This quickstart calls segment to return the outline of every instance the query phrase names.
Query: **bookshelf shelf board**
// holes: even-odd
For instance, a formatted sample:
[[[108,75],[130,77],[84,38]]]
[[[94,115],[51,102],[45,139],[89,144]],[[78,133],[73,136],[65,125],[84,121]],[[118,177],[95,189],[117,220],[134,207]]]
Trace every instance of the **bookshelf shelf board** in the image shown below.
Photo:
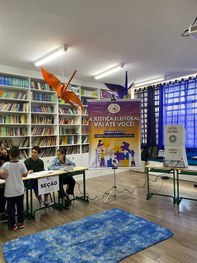
[[[46,146],[38,146],[43,149],[44,148],[56,148],[58,146],[54,145],[50,145]]]
[[[45,101],[35,100],[31,100],[31,104],[35,105],[39,104],[43,105],[43,103],[46,104],[54,105],[58,103],[57,102]]]
[[[33,134],[30,136],[35,137],[53,137],[58,136],[53,134],[45,135],[33,135]]]
[[[29,87],[20,87],[12,86],[0,85],[0,89],[3,90],[19,91],[23,91],[28,92],[29,91]]]
[[[10,113],[19,114],[27,114],[30,112],[18,111],[4,111],[0,110],[1,115],[3,113],[7,115]]]
[[[27,123],[29,124],[25,124],[23,123],[24,124],[19,123],[0,123],[0,125],[5,126],[27,126],[31,124]]]
[[[28,101],[25,99],[20,99],[8,98],[4,98],[0,97],[0,101],[11,101],[23,103],[27,103]]]
[[[63,113],[59,113],[59,117],[60,116],[70,117],[71,118],[76,116],[77,117],[81,116],[78,114],[69,114]]]
[[[79,127],[81,125],[79,124],[59,124],[59,126],[64,127]]]
[[[64,134],[60,134],[58,135],[62,137],[63,135],[63,137],[66,136],[73,136],[71,135],[75,136],[79,136],[79,133],[68,133]]]
[[[54,91],[45,90],[33,89],[31,87],[31,91],[36,92],[43,93],[47,94],[45,93],[50,94],[56,94],[56,92]]]
[[[89,143],[82,143],[82,145],[89,145]]]
[[[82,126],[88,127],[88,124],[82,124]]]
[[[85,136],[89,136],[89,133],[82,133],[82,137],[84,135]]]
[[[31,126],[39,126],[40,127],[45,126],[43,127],[48,126],[55,126],[58,124],[53,124],[41,123],[43,124],[39,123],[32,123]]]
[[[32,112],[33,115],[53,115],[57,113],[54,112],[50,112],[52,113],[46,112]]]
[[[22,138],[27,137],[31,137],[29,135],[25,135],[15,136],[10,136],[6,135],[4,136],[0,136],[0,138],[19,138],[24,137]]]

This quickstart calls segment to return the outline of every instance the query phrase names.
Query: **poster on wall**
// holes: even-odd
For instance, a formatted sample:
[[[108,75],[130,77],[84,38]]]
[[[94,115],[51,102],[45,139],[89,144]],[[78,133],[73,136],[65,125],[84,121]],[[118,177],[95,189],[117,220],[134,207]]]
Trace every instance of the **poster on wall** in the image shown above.
[[[123,100],[88,100],[89,126],[89,167],[94,168],[104,168],[117,166],[118,167],[124,167],[141,166],[141,154],[140,127],[141,105],[140,100]]]

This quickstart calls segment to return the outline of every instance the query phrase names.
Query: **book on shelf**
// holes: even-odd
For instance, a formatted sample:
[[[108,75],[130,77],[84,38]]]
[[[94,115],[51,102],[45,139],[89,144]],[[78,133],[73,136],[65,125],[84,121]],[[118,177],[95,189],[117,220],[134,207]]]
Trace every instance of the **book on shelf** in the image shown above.
[[[10,91],[4,91],[2,95],[1,94],[1,98],[8,99],[16,99],[21,100],[19,99],[23,100],[26,100],[27,98],[27,93],[20,92]]]
[[[45,94],[37,92],[34,92],[34,90],[31,94],[31,96],[32,100],[41,101],[52,102],[56,102],[57,100],[56,96],[53,94]]]
[[[54,91],[54,89],[44,82],[36,81],[37,80],[32,80],[31,83],[31,88],[34,89],[40,90],[43,91]]]
[[[79,134],[79,130],[75,128],[71,128],[59,127],[59,133],[60,135],[75,134]]]
[[[83,135],[82,138],[82,144],[90,143],[89,142],[89,136],[87,136]]]
[[[34,113],[38,112],[49,113],[53,113],[54,115],[54,107],[52,106],[44,106],[46,105],[40,106],[36,105],[34,106],[33,104],[31,112],[32,111]]]
[[[67,118],[60,116],[59,119],[59,124],[77,124],[77,119],[75,118]]]
[[[56,154],[56,148],[54,147],[51,147],[47,148],[41,149],[41,153],[40,156],[42,157],[55,156]]]
[[[86,153],[89,152],[89,145],[82,145],[82,153]]]
[[[36,115],[32,115],[31,118],[31,123],[34,124],[54,124],[54,116],[48,116]]]
[[[24,114],[20,115],[16,115],[10,114],[12,115],[0,115],[0,123],[3,124],[26,124],[27,122],[27,116]]]
[[[54,128],[52,127],[33,127],[31,131],[31,134],[34,135],[53,135],[54,133]]]
[[[12,86],[21,87],[27,88],[29,87],[29,83],[28,79],[17,78],[8,76],[0,76],[0,85],[8,86]]]
[[[72,115],[75,114],[73,115],[79,114],[77,110],[73,108],[60,105],[59,106],[59,113],[62,114],[67,114]]]
[[[83,89],[82,87],[81,92],[81,96],[93,97],[97,98],[98,96],[98,91],[97,90]]]
[[[60,143],[58,144],[62,145],[77,144],[79,143],[79,136],[77,135],[65,135],[67,136],[63,135],[64,136],[60,135]]]
[[[14,128],[10,127],[0,127],[0,132],[1,136],[27,136],[27,128],[25,127],[18,127]]]
[[[28,112],[28,103],[0,103],[0,110],[5,111],[9,111],[24,112]]]
[[[79,154],[80,152],[80,147],[76,145],[72,146],[63,146],[65,147],[66,147],[67,153],[67,155],[74,154]],[[64,145],[60,145],[62,146]]]
[[[56,145],[56,137],[54,136],[52,137],[34,137],[32,140],[32,145],[47,146],[52,146]]]

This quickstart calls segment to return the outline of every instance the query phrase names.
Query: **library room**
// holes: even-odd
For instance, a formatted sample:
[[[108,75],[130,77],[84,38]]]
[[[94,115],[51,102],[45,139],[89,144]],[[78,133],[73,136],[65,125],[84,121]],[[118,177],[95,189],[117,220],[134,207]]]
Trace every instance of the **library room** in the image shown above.
[[[197,2],[193,0],[146,0],[99,0],[61,0],[23,1],[1,0],[0,18],[1,16],[0,74],[0,263],[44,263],[48,262],[67,263],[182,263],[197,262],[196,242],[197,238],[197,61],[195,56],[197,48]]]

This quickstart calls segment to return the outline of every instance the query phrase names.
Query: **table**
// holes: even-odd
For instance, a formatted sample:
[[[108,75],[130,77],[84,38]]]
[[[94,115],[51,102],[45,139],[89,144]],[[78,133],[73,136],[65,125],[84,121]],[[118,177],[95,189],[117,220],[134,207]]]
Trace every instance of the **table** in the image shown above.
[[[176,177],[177,185],[177,205],[179,205],[181,203],[182,199],[193,200],[193,201],[197,201],[197,199],[188,197],[180,196],[180,186],[179,182],[181,174],[182,175],[186,175],[197,176],[197,166],[189,166],[186,168],[173,168],[177,171],[176,175],[177,179]]]
[[[146,166],[147,184],[147,200],[148,200],[154,195],[156,195],[170,197],[173,199],[173,204],[175,204],[177,199],[176,194],[176,182],[175,184],[176,171],[171,167],[160,167],[152,165],[148,165]],[[156,193],[150,191],[150,175],[149,177],[150,172],[156,173],[160,173],[171,174],[173,175],[173,191],[172,195]]]
[[[63,198],[60,198],[60,191],[62,191],[63,185],[63,178],[67,176],[75,176],[81,174],[82,174],[83,182],[83,195],[81,196],[77,196],[73,199],[80,199],[83,201],[89,202],[88,195],[87,197],[86,190],[86,185],[85,170],[89,169],[86,167],[75,167],[71,170],[65,171],[64,170],[50,171],[46,171],[46,173],[35,177],[34,174],[30,174],[26,177],[23,178],[24,183],[26,191],[26,202],[25,213],[26,217],[31,218],[35,218],[35,213],[39,210],[43,209],[44,208],[39,208],[35,210],[33,210],[33,192],[32,185],[33,181],[37,180],[37,179],[49,177],[54,176],[59,176],[59,185],[58,202],[54,202],[53,207],[59,209],[64,209]],[[0,188],[4,188],[4,185],[5,181],[4,180],[0,180]]]
[[[146,166],[147,170],[147,200],[151,198],[152,195],[158,195],[172,197],[173,199],[173,204],[177,204],[178,205],[181,203],[182,199],[197,201],[197,198],[192,198],[188,197],[180,196],[180,176],[182,175],[186,175],[197,176],[197,166],[188,166],[187,168],[175,167],[157,167],[153,165],[148,165]],[[168,195],[150,192],[149,176],[150,171],[151,172],[170,173],[173,175],[173,195]]]

